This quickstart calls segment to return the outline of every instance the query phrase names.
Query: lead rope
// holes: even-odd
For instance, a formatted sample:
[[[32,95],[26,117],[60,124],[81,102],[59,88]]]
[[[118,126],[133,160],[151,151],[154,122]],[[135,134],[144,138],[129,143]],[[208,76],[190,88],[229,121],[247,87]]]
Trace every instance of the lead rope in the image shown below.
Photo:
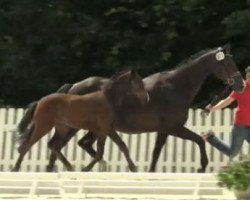
[[[221,99],[225,94],[226,96],[226,92],[227,94],[230,88],[230,87],[228,84],[225,89],[218,95],[215,95],[210,104],[211,105],[213,106],[217,104]],[[201,112],[201,117],[204,118],[208,116],[210,112],[210,110],[206,108],[204,108]]]

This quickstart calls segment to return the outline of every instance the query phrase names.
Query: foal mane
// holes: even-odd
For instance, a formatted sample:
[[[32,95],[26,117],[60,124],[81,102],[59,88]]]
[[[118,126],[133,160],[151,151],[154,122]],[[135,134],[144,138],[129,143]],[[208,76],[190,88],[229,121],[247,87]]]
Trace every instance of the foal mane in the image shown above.
[[[114,74],[109,78],[112,80],[114,80],[123,74],[125,74],[131,71],[131,69],[124,69],[126,70],[119,71]]]
[[[109,82],[101,87],[101,90],[105,90],[103,91],[110,89],[113,83],[117,78],[123,74],[125,74],[131,71],[131,69],[124,69],[126,70],[119,71],[114,74],[110,77]]]

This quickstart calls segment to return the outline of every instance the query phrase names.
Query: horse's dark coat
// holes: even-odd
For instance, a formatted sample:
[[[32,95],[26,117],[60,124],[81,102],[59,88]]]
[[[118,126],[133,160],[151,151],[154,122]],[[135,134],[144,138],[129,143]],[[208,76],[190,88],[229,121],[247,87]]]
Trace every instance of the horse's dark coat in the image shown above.
[[[134,134],[148,132],[157,132],[157,136],[153,154],[152,162],[150,167],[150,171],[155,171],[157,161],[159,157],[162,148],[166,140],[168,135],[172,135],[195,142],[199,147],[201,155],[201,168],[197,171],[204,172],[208,163],[208,159],[205,149],[205,143],[201,137],[184,126],[187,120],[188,114],[188,110],[195,96],[208,75],[213,74],[219,79],[227,81],[231,83],[234,90],[239,91],[243,90],[243,83],[242,78],[230,54],[230,49],[226,46],[210,50],[200,52],[194,56],[188,61],[184,62],[178,67],[172,70],[164,72],[160,72],[149,76],[143,79],[144,85],[150,96],[150,103],[143,105],[133,98],[126,98],[126,101],[120,103],[116,110],[116,115],[115,128],[119,131],[130,134]],[[108,79],[97,77],[93,77],[77,83],[67,92],[71,94],[84,94],[98,90],[108,81]],[[60,137],[62,130],[56,130],[55,135],[49,144],[55,148],[61,149],[77,131],[69,128],[63,130],[64,138]],[[95,151],[91,146],[95,140],[94,134],[90,132],[78,142],[80,146],[93,156],[95,155]],[[52,170],[54,164],[55,158],[52,154],[47,170]],[[222,53],[226,57],[220,61],[220,57],[216,58],[218,53]]]

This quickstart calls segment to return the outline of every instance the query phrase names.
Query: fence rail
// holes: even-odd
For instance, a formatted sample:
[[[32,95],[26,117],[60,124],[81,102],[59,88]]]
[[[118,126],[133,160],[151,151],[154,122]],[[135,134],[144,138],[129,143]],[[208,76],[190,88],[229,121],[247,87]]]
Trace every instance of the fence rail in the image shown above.
[[[214,174],[167,173],[128,173],[124,172],[116,173],[108,172],[102,173],[98,172],[82,173],[72,172],[50,173],[10,173],[2,172],[0,175],[0,197],[6,197],[9,199],[34,199],[38,198],[43,199],[101,199],[142,199],[187,200],[219,200],[235,200],[235,195],[224,188],[220,188]]]
[[[195,172],[200,166],[200,156],[198,146],[192,142],[169,136],[163,150],[162,150],[157,167],[157,172]],[[24,112],[22,108],[17,109],[11,108],[0,108],[0,171],[8,171],[12,167],[18,156],[15,145],[15,131],[17,124],[23,116]],[[233,110],[227,109],[210,114],[207,118],[203,119],[200,116],[201,109],[194,110],[190,109],[189,112],[189,117],[186,126],[198,134],[201,134],[211,129],[215,131],[218,136],[228,143],[229,143],[233,116]],[[129,148],[132,159],[136,163],[139,172],[147,172],[150,164],[156,133],[145,133],[132,135],[120,133],[120,135]],[[35,145],[31,149],[24,159],[22,166],[21,171],[45,171],[50,152],[47,147],[47,145],[52,133],[50,133],[44,137]],[[72,164],[76,171],[80,171],[83,166],[90,162],[91,158],[77,146],[77,141],[84,135],[85,131],[80,131],[69,143],[62,151]],[[106,161],[106,171],[117,172],[124,172],[128,171],[126,160],[117,147],[108,139],[105,146],[105,151],[104,158]],[[228,164],[228,158],[207,144],[206,147],[209,159],[209,166],[206,172],[215,172],[222,166]],[[240,154],[250,154],[250,148],[248,144],[244,143],[242,150]],[[65,170],[60,162],[57,162],[58,171]],[[98,165],[94,167],[93,171],[100,171],[101,165]]]

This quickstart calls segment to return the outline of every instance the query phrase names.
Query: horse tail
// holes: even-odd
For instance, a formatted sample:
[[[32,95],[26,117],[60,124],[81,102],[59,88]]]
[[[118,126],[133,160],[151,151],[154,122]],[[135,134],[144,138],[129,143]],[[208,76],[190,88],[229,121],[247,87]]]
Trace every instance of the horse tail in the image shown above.
[[[26,112],[21,120],[18,125],[17,130],[19,134],[17,140],[20,145],[21,147],[23,143],[29,139],[32,132],[34,128],[34,124],[30,122],[32,122],[33,115],[37,105],[38,101],[34,101],[36,102],[32,102],[28,107]]]
[[[55,92],[58,93],[68,93],[68,92],[73,85],[74,84],[67,84],[69,83],[63,85]]]

